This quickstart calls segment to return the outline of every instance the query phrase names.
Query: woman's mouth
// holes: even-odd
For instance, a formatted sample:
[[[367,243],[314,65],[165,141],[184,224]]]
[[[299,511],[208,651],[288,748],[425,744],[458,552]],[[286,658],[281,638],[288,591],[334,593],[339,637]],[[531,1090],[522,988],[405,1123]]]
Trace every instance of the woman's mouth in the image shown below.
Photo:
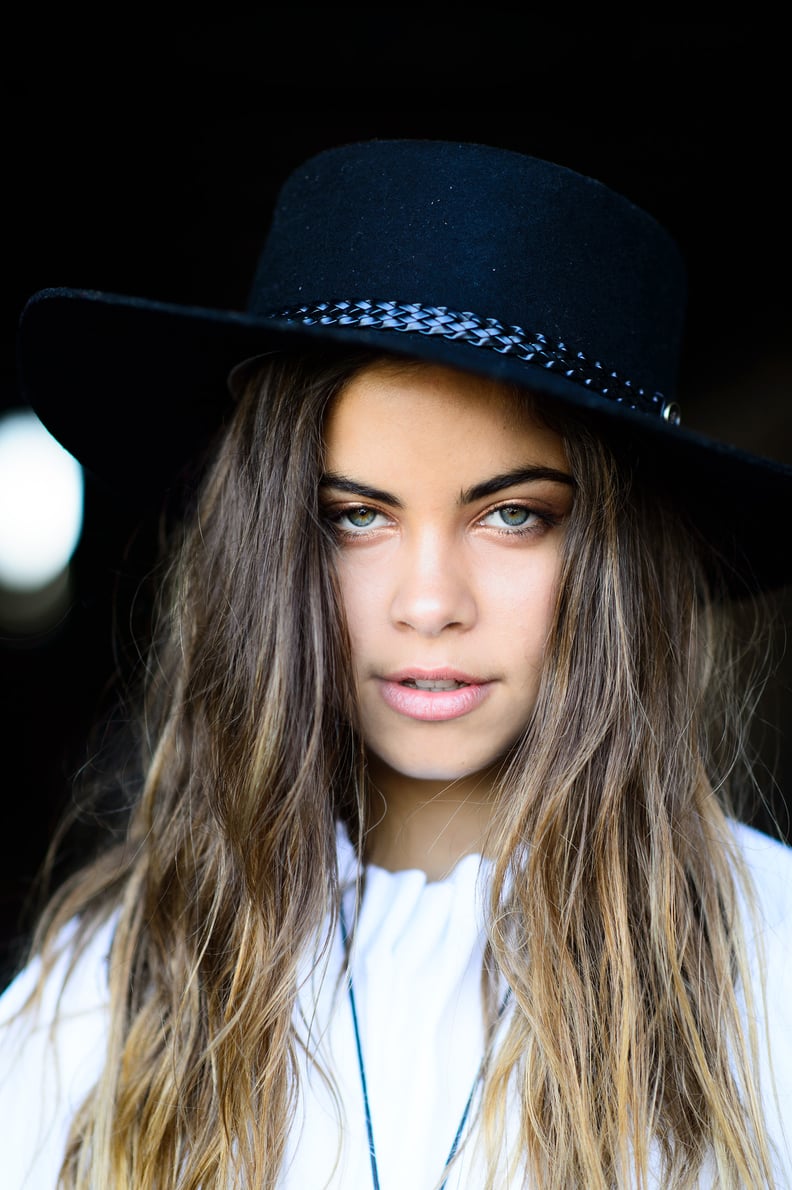
[[[446,690],[457,689],[470,683],[451,680],[430,680],[409,678],[403,680],[400,684],[405,686],[423,690]]]
[[[487,698],[493,683],[488,680],[446,671],[438,673],[420,673],[404,671],[379,680],[383,699],[388,707],[397,713],[413,719],[428,722],[446,721],[466,715],[478,707]]]

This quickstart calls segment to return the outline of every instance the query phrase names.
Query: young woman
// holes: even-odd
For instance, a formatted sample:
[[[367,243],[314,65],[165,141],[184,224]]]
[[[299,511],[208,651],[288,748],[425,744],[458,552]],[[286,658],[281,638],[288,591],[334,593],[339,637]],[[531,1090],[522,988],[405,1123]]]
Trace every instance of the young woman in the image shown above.
[[[673,395],[683,311],[683,272],[674,244],[649,216],[598,183],[555,165],[487,146],[386,140],[341,147],[309,160],[283,187],[246,313],[193,310],[92,292],[44,290],[25,307],[19,353],[27,393],[44,420],[87,465],[118,477],[141,469],[171,491],[189,479],[184,521],[177,529],[134,727],[136,752],[114,794],[126,828],[52,894],[24,968],[1,1000],[0,1128],[8,1186],[420,1188],[792,1186],[792,959],[792,852],[737,819],[752,676],[743,637],[747,609],[790,575],[771,528],[789,515],[792,470],[685,432]]]

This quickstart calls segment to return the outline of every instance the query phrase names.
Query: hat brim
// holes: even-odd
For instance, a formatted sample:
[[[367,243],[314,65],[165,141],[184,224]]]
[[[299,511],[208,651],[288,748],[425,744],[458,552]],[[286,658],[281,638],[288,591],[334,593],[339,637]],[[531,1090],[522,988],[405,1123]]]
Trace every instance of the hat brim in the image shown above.
[[[27,302],[20,321],[18,347],[22,394],[54,436],[96,477],[136,503],[154,503],[200,459],[234,408],[227,380],[232,369],[248,357],[324,343],[360,347],[429,360],[525,387],[583,412],[600,423],[612,441],[621,443],[656,485],[667,484],[734,572],[735,589],[774,588],[792,581],[792,560],[779,541],[778,524],[787,525],[792,511],[792,466],[763,458],[607,399],[545,369],[459,341],[360,327],[304,325],[232,311],[178,305],[95,291],[60,288],[40,291]]]

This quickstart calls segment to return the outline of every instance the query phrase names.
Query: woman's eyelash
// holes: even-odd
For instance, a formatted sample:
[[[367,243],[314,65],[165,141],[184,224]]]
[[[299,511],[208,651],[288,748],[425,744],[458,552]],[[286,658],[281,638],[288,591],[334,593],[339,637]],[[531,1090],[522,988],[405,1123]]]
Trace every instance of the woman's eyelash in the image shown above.
[[[560,517],[519,502],[509,502],[488,510],[477,519],[477,524],[508,536],[535,534],[558,523]],[[390,522],[389,515],[372,506],[362,503],[339,508],[328,508],[324,514],[324,519],[338,535],[361,536],[368,531],[382,527],[376,523],[380,517]],[[485,524],[491,518],[500,518],[499,523]]]
[[[500,532],[512,536],[539,532],[558,523],[559,519],[556,515],[540,511],[528,505],[516,502],[510,502],[488,510],[479,519],[479,523],[484,524],[489,518],[501,516],[501,523],[484,526]]]
[[[373,507],[362,503],[342,508],[330,508],[325,513],[325,519],[337,533],[352,536],[360,535],[373,527],[378,517],[384,517],[388,515]],[[358,517],[361,523],[356,524],[351,518]]]

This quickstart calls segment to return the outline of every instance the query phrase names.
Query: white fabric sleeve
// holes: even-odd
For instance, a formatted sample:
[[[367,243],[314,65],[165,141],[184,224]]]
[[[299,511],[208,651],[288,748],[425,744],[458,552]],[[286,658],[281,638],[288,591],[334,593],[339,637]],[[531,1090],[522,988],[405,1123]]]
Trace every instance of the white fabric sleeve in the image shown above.
[[[64,936],[58,959],[48,977],[41,996],[32,1008],[23,1008],[39,977],[42,963],[37,958],[17,975],[0,997],[0,1179],[4,1190],[55,1190],[70,1123],[81,1102],[98,1077],[103,1064],[107,1038],[107,993],[106,960],[114,922],[108,923],[98,931],[64,983],[70,957],[68,933]]]

